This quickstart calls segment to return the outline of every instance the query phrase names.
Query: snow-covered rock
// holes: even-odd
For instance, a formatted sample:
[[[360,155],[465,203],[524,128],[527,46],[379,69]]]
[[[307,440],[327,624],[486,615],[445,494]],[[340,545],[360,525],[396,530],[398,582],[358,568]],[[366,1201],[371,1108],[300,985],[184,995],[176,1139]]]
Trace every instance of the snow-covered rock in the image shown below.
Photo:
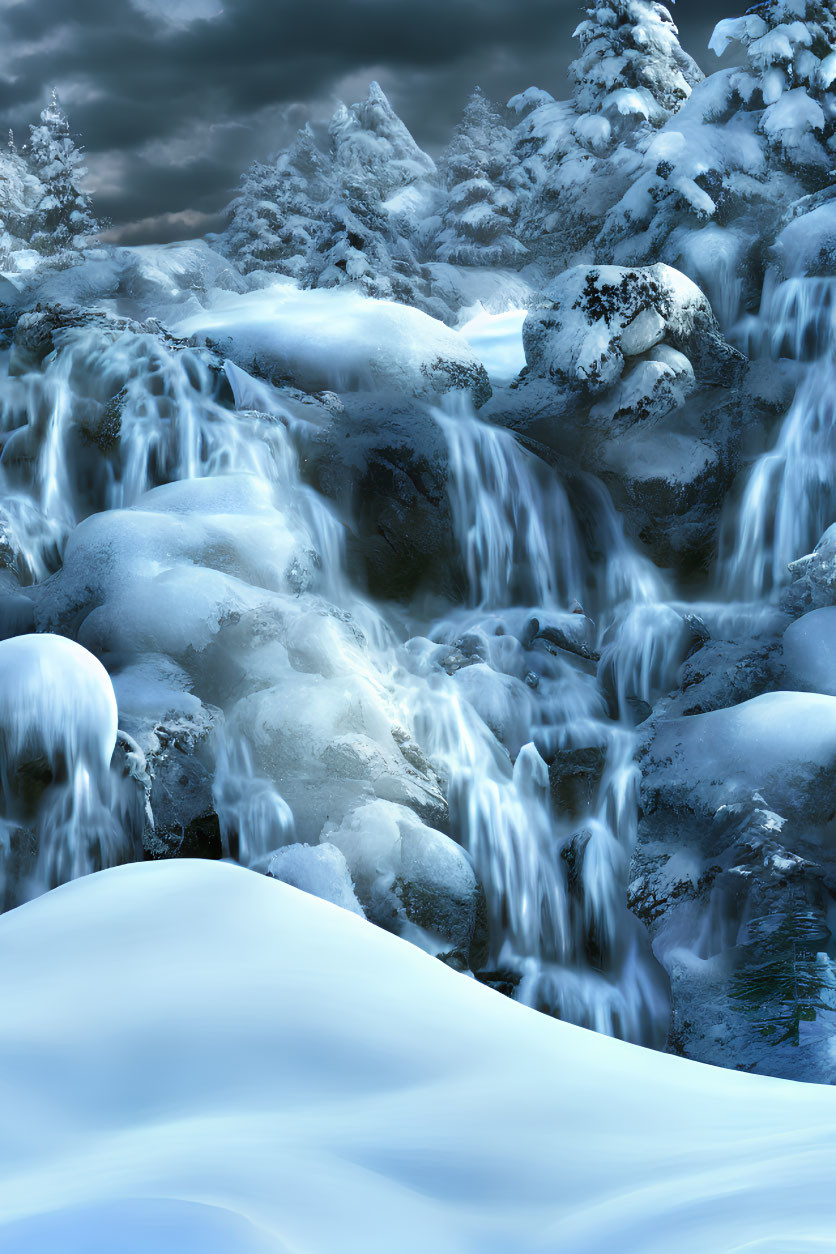
[[[27,303],[109,309],[120,315],[141,320],[152,317],[169,322],[197,313],[209,303],[212,294],[219,292],[244,293],[248,287],[247,282],[228,260],[202,240],[188,240],[169,244],[126,247],[100,247],[80,255],[73,265],[59,270],[33,271],[24,292]]]
[[[730,382],[743,360],[722,338],[707,299],[693,282],[670,267],[659,264],[642,268],[576,266],[567,271],[549,284],[536,307],[529,312],[523,328],[523,340],[529,373],[602,397],[618,384],[633,417],[660,416],[686,396],[695,382]],[[661,406],[652,405],[660,376],[668,377],[678,399],[665,393]],[[624,375],[629,361],[633,370]]]
[[[836,763],[836,700],[833,696],[784,691],[767,693],[730,708],[661,722],[649,748],[643,771],[643,790],[647,808],[655,807],[709,814],[760,791],[774,809],[786,817],[800,817],[817,824],[830,820],[836,807],[836,789],[833,782]]]
[[[836,696],[836,607],[825,607],[807,614],[790,625],[783,636],[783,659],[790,685],[794,688]]]
[[[290,383],[307,391],[374,389],[397,391],[416,396],[432,396],[454,389],[468,391],[478,405],[491,395],[487,373],[463,336],[418,310],[385,301],[369,299],[349,290],[303,291],[282,284],[243,296],[217,300],[213,309],[174,325],[174,333],[207,343],[245,369],[278,382]]]
[[[825,531],[812,553],[799,558],[790,564],[789,569],[793,582],[787,594],[791,602],[804,609],[830,606],[836,604],[836,523]]]

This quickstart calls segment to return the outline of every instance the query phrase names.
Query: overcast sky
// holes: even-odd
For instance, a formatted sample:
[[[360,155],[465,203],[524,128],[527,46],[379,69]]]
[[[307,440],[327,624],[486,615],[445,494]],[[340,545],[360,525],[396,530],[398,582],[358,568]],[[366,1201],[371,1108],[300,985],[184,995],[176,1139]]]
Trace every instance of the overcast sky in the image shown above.
[[[369,80],[376,77],[420,143],[434,154],[444,144],[475,84],[500,102],[533,83],[560,97],[567,93],[566,68],[576,49],[571,35],[580,13],[580,0],[0,0],[0,121],[25,137],[54,85],[88,153],[89,181],[98,212],[111,218],[124,242],[174,239],[216,229],[243,167],[280,149],[306,117],[327,118],[339,98],[349,103],[364,96]],[[745,0],[680,0],[674,11],[683,45],[705,70],[716,60],[705,48],[715,21],[746,9]]]

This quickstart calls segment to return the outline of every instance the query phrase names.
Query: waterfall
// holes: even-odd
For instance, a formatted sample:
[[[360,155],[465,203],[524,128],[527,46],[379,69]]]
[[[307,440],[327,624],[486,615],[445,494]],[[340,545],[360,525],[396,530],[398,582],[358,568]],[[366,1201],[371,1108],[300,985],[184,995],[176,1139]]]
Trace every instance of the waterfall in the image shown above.
[[[635,737],[628,726],[610,721],[596,671],[600,631],[581,611],[578,598],[588,592],[603,608],[616,589],[641,603],[660,594],[660,580],[630,547],[603,485],[588,479],[583,486],[595,505],[594,557],[588,553],[567,492],[556,474],[523,449],[511,432],[488,426],[459,402],[435,413],[450,449],[450,493],[458,540],[468,574],[470,606],[435,625],[429,633],[440,649],[456,649],[462,663],[451,675],[435,672],[420,696],[415,722],[421,741],[447,776],[452,828],[470,853],[487,893],[494,965],[499,975],[517,981],[517,996],[532,1005],[586,1026],[647,1043],[664,1039],[667,1007],[650,951],[641,953],[637,925],[626,910],[626,879],[637,827],[638,771],[634,761]],[[523,709],[528,736],[520,736],[514,713]],[[562,786],[561,767],[581,787]]]
[[[833,357],[836,340],[836,279],[796,277],[777,284],[768,276],[760,315],[756,322],[750,349],[773,359],[788,359],[798,377],[795,393],[773,446],[751,465],[732,523],[730,541],[721,555],[721,574],[727,592],[752,599],[776,594],[788,581],[787,565],[811,550],[836,514],[836,374]]]
[[[656,660],[635,660],[629,644],[636,622],[664,637],[663,584],[651,565],[633,550],[603,484],[586,475],[570,486],[506,431],[482,423],[460,395],[432,412],[449,449],[449,491],[456,541],[467,578],[467,596],[410,637],[395,619],[352,586],[347,570],[343,527],[329,503],[302,482],[297,446],[307,419],[273,388],[156,335],[95,321],[62,331],[45,369],[0,382],[2,522],[10,575],[38,630],[75,638],[102,658],[114,679],[132,760],[88,767],[71,730],[67,744],[38,751],[53,771],[59,756],[75,762],[66,786],[42,789],[33,830],[39,872],[14,890],[20,897],[84,871],[139,856],[137,821],[117,799],[124,784],[174,778],[178,752],[188,753],[209,778],[223,855],[260,867],[269,852],[291,842],[318,842],[375,797],[443,824],[467,851],[486,893],[490,935],[489,979],[535,1007],[632,1040],[660,1043],[668,1011],[657,967],[626,904],[626,879],[638,821],[635,739],[616,676],[646,670],[643,693],[661,680]],[[0,816],[0,848],[19,848],[31,816],[8,805]],[[20,768],[21,751],[9,747],[7,774]],[[10,854],[6,877],[19,874]]]

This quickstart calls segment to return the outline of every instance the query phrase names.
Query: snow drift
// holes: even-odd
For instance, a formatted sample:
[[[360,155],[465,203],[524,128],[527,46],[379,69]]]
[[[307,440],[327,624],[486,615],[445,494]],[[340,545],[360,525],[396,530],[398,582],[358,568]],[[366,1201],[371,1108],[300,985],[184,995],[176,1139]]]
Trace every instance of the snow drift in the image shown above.
[[[359,1254],[559,1251],[563,1254],[670,1254],[724,1254],[747,1249],[786,1254],[828,1247],[831,1238],[836,1098],[830,1090],[726,1072],[631,1047],[546,1018],[498,996],[351,914],[279,883],[229,865],[182,861],[125,867],[79,880],[0,918],[0,1070],[5,1131],[0,1147],[0,1250],[7,1254],[59,1249],[65,1254],[112,1254],[113,1249],[171,1254]]]

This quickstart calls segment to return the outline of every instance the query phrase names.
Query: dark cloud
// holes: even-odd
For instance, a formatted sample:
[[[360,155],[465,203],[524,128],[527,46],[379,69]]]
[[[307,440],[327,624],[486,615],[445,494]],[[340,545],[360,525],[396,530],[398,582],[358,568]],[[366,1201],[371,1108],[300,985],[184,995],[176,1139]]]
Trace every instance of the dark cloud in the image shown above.
[[[499,101],[534,83],[558,95],[566,92],[566,69],[574,53],[572,31],[581,11],[577,0],[71,0],[0,0],[0,118],[24,135],[54,84],[86,146],[98,208],[130,240],[166,238],[214,228],[243,167],[284,145],[306,115],[327,116],[337,97],[359,98],[371,76],[378,78],[420,143],[433,151],[442,146],[474,84]],[[683,45],[707,68],[706,44],[715,21],[746,7],[731,0],[682,0],[675,12]]]

